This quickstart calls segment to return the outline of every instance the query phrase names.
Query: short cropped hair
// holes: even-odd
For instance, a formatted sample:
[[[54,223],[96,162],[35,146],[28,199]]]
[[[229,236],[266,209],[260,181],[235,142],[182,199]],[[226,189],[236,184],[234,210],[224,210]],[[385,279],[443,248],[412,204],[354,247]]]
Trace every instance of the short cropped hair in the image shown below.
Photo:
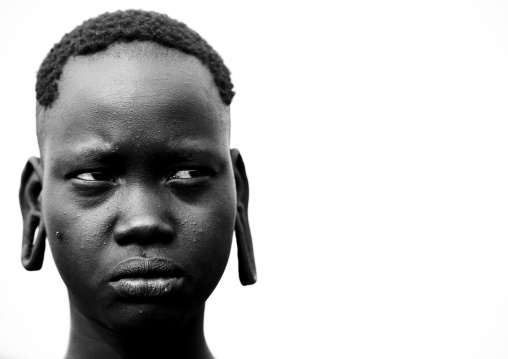
[[[168,48],[173,48],[182,52],[196,57],[210,70],[223,103],[229,106],[234,96],[233,85],[230,78],[230,72],[217,52],[197,33],[184,24],[159,13],[139,10],[128,10],[102,14],[85,22],[63,37],[59,43],[55,44],[42,63],[37,74],[36,97],[39,104],[45,108],[50,108],[58,97],[58,81],[62,75],[63,69],[69,57],[83,55],[90,55],[106,49],[113,44],[122,42],[143,41],[149,41],[157,43]]]

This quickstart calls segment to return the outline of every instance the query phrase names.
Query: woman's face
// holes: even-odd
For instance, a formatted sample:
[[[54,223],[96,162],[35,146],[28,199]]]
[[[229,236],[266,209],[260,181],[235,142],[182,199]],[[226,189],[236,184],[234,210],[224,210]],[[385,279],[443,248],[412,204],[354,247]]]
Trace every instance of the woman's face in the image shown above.
[[[69,60],[59,84],[60,93],[55,105],[44,113],[45,135],[41,150],[44,172],[42,196],[42,211],[53,256],[59,271],[68,289],[72,309],[113,329],[122,330],[144,324],[184,322],[201,308],[221,278],[229,257],[236,213],[236,190],[229,148],[229,111],[222,103],[209,72],[196,58],[170,50],[151,45],[157,56],[110,56],[107,51],[99,56],[79,57]],[[121,45],[127,53],[141,44]]]

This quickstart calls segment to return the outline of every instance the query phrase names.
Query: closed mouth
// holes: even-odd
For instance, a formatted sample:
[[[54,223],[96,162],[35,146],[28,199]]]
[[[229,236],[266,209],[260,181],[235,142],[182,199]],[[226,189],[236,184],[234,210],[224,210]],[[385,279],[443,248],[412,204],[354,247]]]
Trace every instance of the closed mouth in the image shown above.
[[[142,300],[149,298],[168,297],[172,296],[175,292],[182,288],[188,276],[183,269],[169,260],[161,258],[133,258],[120,263],[114,270],[110,280],[110,284],[121,297]]]

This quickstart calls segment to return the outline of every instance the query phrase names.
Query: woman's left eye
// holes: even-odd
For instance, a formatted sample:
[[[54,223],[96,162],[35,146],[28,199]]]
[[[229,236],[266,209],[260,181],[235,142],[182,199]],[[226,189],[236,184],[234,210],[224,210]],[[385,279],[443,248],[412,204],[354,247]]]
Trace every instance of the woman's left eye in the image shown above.
[[[204,175],[203,171],[197,170],[180,170],[175,172],[169,177],[169,181],[170,180],[193,179]]]

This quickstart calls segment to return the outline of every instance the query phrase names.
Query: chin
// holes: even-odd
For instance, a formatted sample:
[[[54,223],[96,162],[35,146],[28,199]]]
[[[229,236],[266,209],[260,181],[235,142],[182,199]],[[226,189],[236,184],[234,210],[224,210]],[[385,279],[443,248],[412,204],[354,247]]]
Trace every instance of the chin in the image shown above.
[[[177,329],[185,325],[188,320],[194,316],[197,311],[190,308],[186,305],[169,305],[160,303],[119,303],[116,308],[108,313],[103,313],[100,321],[105,321],[106,326],[118,333],[122,333],[126,335],[133,334],[150,334],[162,330],[166,332],[172,328]]]
[[[115,313],[115,319],[116,319],[125,326],[149,324],[165,323],[174,325],[183,324],[189,316],[190,309],[183,306],[170,306],[161,304],[147,303],[141,303],[137,304],[129,303],[129,304],[121,306],[119,312]]]

